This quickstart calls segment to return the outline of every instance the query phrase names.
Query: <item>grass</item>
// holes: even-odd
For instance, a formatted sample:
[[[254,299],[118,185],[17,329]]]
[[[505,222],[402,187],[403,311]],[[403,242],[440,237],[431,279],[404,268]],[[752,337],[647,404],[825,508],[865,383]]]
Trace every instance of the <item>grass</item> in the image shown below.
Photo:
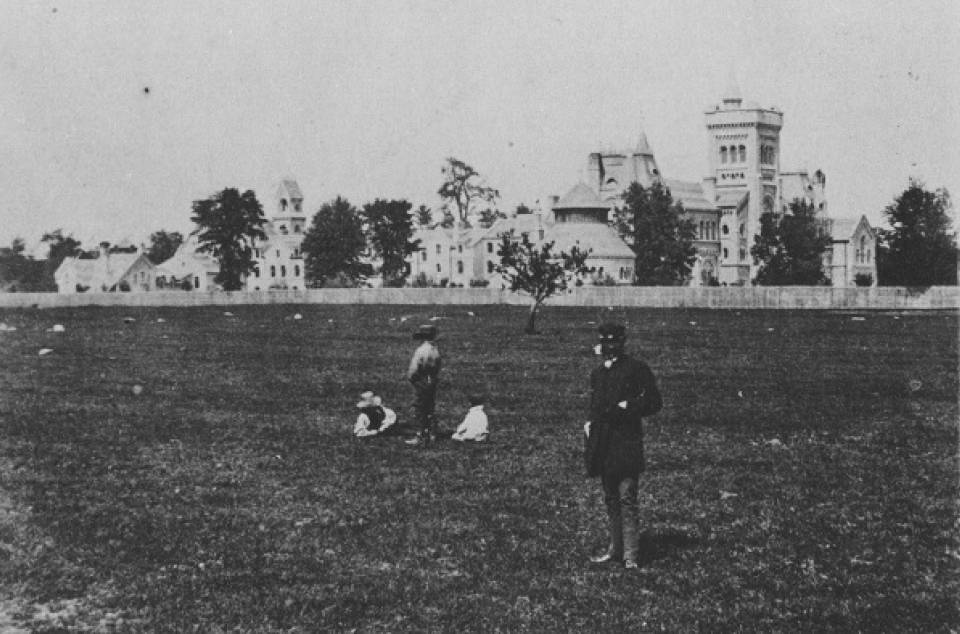
[[[35,631],[611,631],[947,631],[959,623],[957,313],[546,309],[539,319],[540,335],[523,336],[525,307],[313,306],[176,309],[98,308],[0,311],[0,320],[18,329],[0,334],[0,594],[10,622]],[[641,485],[644,565],[637,573],[587,568],[586,558],[604,545],[604,516],[598,481],[583,478],[580,451],[596,322],[611,316],[628,321],[632,348],[653,367],[665,398],[664,412],[646,421],[648,469]],[[490,444],[413,449],[393,437],[360,442],[350,436],[359,392],[373,388],[407,420],[411,391],[401,378],[413,346],[412,327],[437,316],[446,366],[438,404],[442,426],[452,429],[468,409],[467,393],[489,391]]]

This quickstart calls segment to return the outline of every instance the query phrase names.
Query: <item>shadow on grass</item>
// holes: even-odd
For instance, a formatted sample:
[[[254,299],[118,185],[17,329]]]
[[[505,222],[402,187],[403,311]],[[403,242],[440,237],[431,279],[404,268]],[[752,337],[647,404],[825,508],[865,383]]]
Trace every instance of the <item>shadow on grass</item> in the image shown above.
[[[655,531],[645,531],[640,535],[639,544],[641,564],[649,564],[668,557],[677,551],[694,547],[699,543],[698,539],[682,531],[674,529],[664,529]]]

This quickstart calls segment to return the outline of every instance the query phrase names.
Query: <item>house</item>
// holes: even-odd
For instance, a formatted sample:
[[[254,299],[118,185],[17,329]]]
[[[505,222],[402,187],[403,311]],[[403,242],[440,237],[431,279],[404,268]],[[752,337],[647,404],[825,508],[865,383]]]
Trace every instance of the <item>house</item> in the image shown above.
[[[127,252],[113,250],[104,245],[98,251],[65,258],[53,275],[59,293],[98,292],[109,292],[120,291],[141,292],[156,290],[156,268],[146,255],[137,248]]]
[[[831,247],[824,257],[824,269],[833,286],[838,287],[865,286],[877,286],[876,246],[877,240],[877,233],[865,216],[861,214],[860,218],[834,218],[829,221],[829,232],[832,237]]]

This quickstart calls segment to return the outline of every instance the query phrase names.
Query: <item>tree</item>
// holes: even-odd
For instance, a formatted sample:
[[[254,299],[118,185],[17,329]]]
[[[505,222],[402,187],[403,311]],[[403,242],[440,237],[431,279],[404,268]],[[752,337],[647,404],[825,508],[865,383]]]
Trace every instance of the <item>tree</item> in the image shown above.
[[[259,240],[266,240],[266,235],[262,228],[266,221],[260,204],[252,190],[248,190],[241,194],[236,188],[227,188],[206,199],[194,201],[192,207],[193,214],[191,219],[198,228],[192,233],[198,236],[197,251],[209,253],[219,261],[219,270],[215,281],[228,291],[241,289],[246,276],[255,269],[254,244]]]
[[[760,218],[760,234],[755,237],[755,242],[750,251],[755,263],[760,265],[755,281],[761,285],[821,285],[828,282],[823,269],[823,255],[830,244],[830,236],[823,232],[813,205],[796,198],[790,205],[787,213],[764,212]]]
[[[880,247],[877,254],[878,282],[883,285],[921,287],[935,285],[957,285],[957,246],[955,236],[951,234],[951,221],[952,203],[947,189],[926,190],[922,182],[911,178],[908,187],[883,211],[890,229],[880,231]]]
[[[367,246],[363,230],[362,220],[357,210],[345,199],[338,196],[335,200],[324,204],[315,214],[302,242],[301,250],[305,255],[305,275],[309,284],[322,287],[329,280],[344,278],[355,284],[372,273],[372,267],[361,260]]]
[[[635,264],[636,285],[679,285],[688,279],[697,254],[693,243],[696,235],[693,221],[686,218],[681,204],[673,201],[670,190],[659,181],[654,181],[648,189],[635,182],[626,190],[624,198],[625,206],[616,211],[615,226],[622,237],[631,245],[636,257]]]
[[[418,249],[419,240],[410,240],[413,233],[413,219],[410,213],[412,205],[405,200],[385,200],[377,199],[372,203],[364,204],[362,217],[366,225],[369,242],[374,251],[382,261],[381,272],[384,286],[402,286],[410,271],[407,258]]]
[[[533,210],[522,202],[516,207],[514,214],[519,215],[532,214]]]
[[[415,214],[417,225],[425,228],[430,226],[433,222],[432,215],[432,210],[424,204],[421,204],[416,211]]]
[[[51,273],[57,269],[66,257],[72,257],[78,255],[81,250],[81,245],[80,241],[76,240],[72,236],[64,236],[62,230],[59,228],[51,232],[43,234],[41,241],[48,244],[48,248],[47,263]]]
[[[496,209],[485,208],[479,214],[479,223],[481,227],[488,228],[494,224],[499,219],[503,219],[507,218],[506,214]]]
[[[146,254],[152,263],[158,265],[166,261],[172,257],[183,243],[185,237],[179,232],[169,232],[162,230],[150,234],[150,246]]]
[[[519,241],[512,230],[502,234],[498,252],[500,262],[495,268],[508,284],[512,292],[524,292],[530,295],[533,301],[524,332],[529,335],[535,333],[535,318],[540,307],[546,299],[567,289],[571,280],[575,277],[588,274],[593,270],[585,264],[590,251],[583,251],[576,247],[572,247],[570,252],[552,252],[555,242],[551,241],[537,245],[531,242],[527,233],[521,233]]]
[[[486,202],[492,204],[499,198],[499,191],[487,185],[473,167],[453,157],[447,157],[447,163],[441,169],[444,180],[438,192],[441,198],[454,205],[461,223],[466,222],[468,217],[472,212],[474,205],[479,202]]]

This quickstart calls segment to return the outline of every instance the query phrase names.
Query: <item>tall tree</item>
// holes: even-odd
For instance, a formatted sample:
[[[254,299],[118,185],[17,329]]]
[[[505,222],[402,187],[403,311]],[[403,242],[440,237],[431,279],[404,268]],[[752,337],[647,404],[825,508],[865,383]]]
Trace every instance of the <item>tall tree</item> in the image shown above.
[[[339,276],[355,284],[372,273],[372,267],[361,260],[367,247],[363,229],[363,223],[359,213],[346,199],[338,196],[335,200],[324,204],[315,214],[302,242],[301,250],[305,255],[305,270],[307,282],[315,286],[323,286],[326,282]]]
[[[823,269],[823,255],[830,244],[830,236],[822,230],[822,226],[816,217],[816,211],[813,205],[796,198],[790,205],[787,213],[764,212],[760,218],[760,234],[755,237],[755,242],[750,251],[755,263],[760,264],[755,281],[761,285],[822,285],[828,281]]]
[[[70,236],[64,236],[62,230],[59,228],[51,232],[43,234],[41,241],[48,244],[48,253],[47,257],[48,267],[51,271],[55,271],[66,257],[70,257],[78,255],[81,250],[81,242]]]
[[[151,262],[158,265],[172,257],[183,243],[185,237],[179,232],[169,232],[162,230],[151,233],[150,240],[150,246],[147,251],[147,256]]]
[[[673,201],[670,190],[659,181],[654,181],[648,189],[634,181],[625,192],[624,206],[616,211],[615,226],[622,237],[631,245],[636,257],[635,264],[636,284],[648,286],[667,285],[679,285],[688,279],[696,258],[696,251],[694,246],[695,228],[693,221],[686,217],[682,205]]]
[[[415,213],[416,221],[418,226],[426,228],[432,224],[433,218],[432,210],[422,203],[417,209]]]
[[[540,306],[550,297],[568,289],[570,282],[576,277],[590,273],[592,269],[586,266],[586,260],[590,251],[583,251],[574,246],[569,253],[552,251],[555,243],[551,241],[537,245],[530,241],[528,233],[522,233],[518,239],[512,230],[501,235],[498,253],[500,262],[495,268],[508,284],[512,292],[525,292],[531,296],[533,303],[530,308],[524,332],[529,335],[535,333],[535,319]]]
[[[405,200],[385,200],[377,199],[372,203],[364,204],[362,218],[366,225],[368,239],[373,250],[382,261],[381,272],[384,286],[402,286],[410,271],[407,258],[418,249],[419,240],[411,240],[413,232],[413,218],[410,212],[412,205]]]
[[[219,261],[219,270],[215,281],[228,291],[242,289],[245,277],[255,269],[254,244],[259,240],[266,240],[266,235],[262,228],[266,221],[260,204],[252,190],[248,190],[241,194],[236,188],[226,188],[206,199],[194,201],[192,207],[193,214],[191,219],[197,227],[193,232],[198,238],[197,251],[209,253]]]
[[[480,211],[478,221],[480,226],[484,228],[488,228],[494,224],[499,219],[503,219],[507,218],[506,214],[497,209],[486,208]]]
[[[481,201],[492,204],[499,198],[499,191],[487,185],[473,167],[453,157],[448,157],[445,164],[442,168],[443,182],[438,190],[440,197],[454,206],[461,223],[467,222],[468,217],[474,211],[473,206]]]
[[[878,283],[884,285],[905,286],[957,285],[957,246],[955,236],[951,231],[952,202],[947,189],[926,190],[922,182],[911,178],[908,187],[883,211],[890,229],[880,231],[880,247],[877,254]]]

